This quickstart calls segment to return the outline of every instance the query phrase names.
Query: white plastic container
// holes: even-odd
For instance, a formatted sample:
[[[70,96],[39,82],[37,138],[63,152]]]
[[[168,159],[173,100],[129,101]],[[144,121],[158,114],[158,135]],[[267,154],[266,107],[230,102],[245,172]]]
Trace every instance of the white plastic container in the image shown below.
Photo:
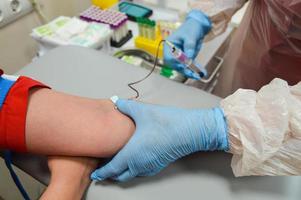
[[[55,19],[51,22],[45,25],[36,28],[32,31],[31,35],[39,44],[39,56],[43,55],[48,51],[58,46],[68,45],[72,45],[79,46],[96,49],[100,49],[110,52],[110,39],[112,35],[112,31],[109,25],[102,24],[96,23],[89,23],[81,20],[77,18],[71,18],[62,16]]]

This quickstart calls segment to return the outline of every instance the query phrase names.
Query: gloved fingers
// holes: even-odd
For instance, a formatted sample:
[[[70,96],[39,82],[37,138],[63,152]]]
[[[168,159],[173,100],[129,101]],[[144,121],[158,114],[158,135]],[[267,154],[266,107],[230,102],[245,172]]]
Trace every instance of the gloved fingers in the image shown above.
[[[173,56],[172,56],[170,47],[168,45],[164,44],[164,63],[170,65],[171,68],[172,66],[176,61]]]
[[[196,52],[195,50],[196,54],[195,56],[196,58],[201,49],[202,45],[202,41],[201,41],[199,42],[198,43],[198,44],[196,48]]]
[[[157,168],[159,169],[155,169],[151,171],[145,172],[138,175],[141,176],[145,176],[143,177],[149,176],[153,176],[157,174],[161,171],[162,171],[163,168]]]
[[[194,63],[195,66],[199,69],[200,69],[203,74],[203,77],[207,77],[207,75],[208,75],[206,70],[198,63]]]
[[[175,65],[179,63],[174,57],[171,52],[172,51],[170,47],[171,46],[169,46],[166,44],[164,44],[164,63],[168,65],[173,68],[174,68]],[[170,40],[169,41],[179,48],[182,49],[182,47],[180,47],[184,45],[177,45],[175,44],[177,43]]]
[[[117,176],[124,172],[127,168],[127,163],[125,158],[123,158],[122,153],[122,151],[116,155],[111,161],[104,166],[94,171],[91,175],[91,179],[97,181],[102,181],[109,178]]]
[[[116,105],[119,111],[120,111],[124,114],[130,116],[135,122],[136,120],[136,113],[138,112],[134,112],[139,108],[139,103],[135,101],[131,100],[119,99],[116,103]]]
[[[174,63],[173,68],[179,72],[185,75],[188,75],[189,75],[188,71],[187,74],[185,74],[184,68],[185,70],[186,66],[185,65],[179,62],[175,62],[177,63]]]
[[[193,60],[197,57],[200,52],[202,45],[202,40],[201,42],[197,42],[196,48],[194,52],[194,55],[192,57]]]
[[[200,80],[200,76],[196,73],[191,70],[184,65],[182,64],[177,64],[176,68],[178,69],[176,70],[183,74],[188,78],[190,78],[196,80]]]
[[[118,176],[113,178],[113,180],[121,182],[126,182],[131,180],[136,177],[128,170],[127,170]]]
[[[126,171],[122,173],[122,174],[118,176],[113,178],[113,180],[120,182],[126,182],[131,180],[135,178],[136,177],[138,176],[133,174],[129,171],[131,170],[126,170]],[[145,176],[143,177],[149,176],[153,176],[159,173],[162,169],[156,169],[156,170],[149,172],[147,172],[137,175],[141,177]]]
[[[184,52],[187,57],[191,59],[194,59],[198,53],[197,50],[197,46],[199,41],[191,39],[192,38],[188,38],[184,40]]]
[[[167,40],[173,44],[177,47],[183,50],[183,46],[184,40],[182,33],[181,35],[182,30],[181,32],[181,26],[180,28],[166,39]]]
[[[116,181],[122,182],[126,182],[131,180],[138,176],[140,177],[153,176],[159,173],[162,169],[161,167],[160,169],[156,169],[151,171],[145,172],[144,173],[134,174],[128,169],[121,174],[113,178],[112,179]]]

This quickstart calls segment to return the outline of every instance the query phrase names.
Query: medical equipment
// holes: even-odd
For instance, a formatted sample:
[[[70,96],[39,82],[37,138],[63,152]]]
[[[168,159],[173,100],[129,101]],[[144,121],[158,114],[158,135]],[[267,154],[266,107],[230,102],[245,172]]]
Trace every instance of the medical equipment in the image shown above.
[[[183,83],[188,79],[185,76],[173,69],[169,67],[164,65],[161,69],[160,75],[161,75],[167,78],[177,82]]]
[[[101,23],[109,24],[112,28],[116,28],[122,25],[128,19],[126,15],[120,12],[108,9],[106,10],[102,10],[99,8],[95,6],[92,6],[80,14],[80,18],[81,18],[87,21],[93,21]]]
[[[124,49],[126,50],[122,50],[115,53],[114,56],[127,63],[144,68],[148,70],[152,70],[155,61],[155,57],[145,51],[138,49]],[[174,81],[183,83],[185,82],[187,78],[182,75],[182,74],[171,68],[165,65],[164,64],[162,60],[158,60],[158,62],[155,71],[154,69],[154,73],[159,74],[169,79]]]
[[[153,63],[155,62],[155,57],[150,54],[147,52],[143,50],[134,48],[136,49],[129,49],[121,50],[119,51],[114,54],[114,57],[121,59],[125,56],[134,56],[142,59],[146,62],[150,63],[153,67]],[[162,61],[158,61],[158,66],[161,67],[163,66],[163,62]]]
[[[89,22],[93,21],[96,22],[110,25],[111,29],[112,29],[113,33],[111,40],[111,45],[115,47],[120,47],[132,38],[132,33],[128,28],[127,24],[128,18],[126,14],[113,10],[108,9],[106,10],[102,10],[95,6],[91,6],[91,7],[84,11],[84,12],[80,14],[80,18],[84,20]]]
[[[163,45],[159,45],[162,39],[160,32],[157,26],[155,21],[147,19],[148,18],[138,18],[137,20],[139,31],[139,36],[135,38],[135,45],[136,47],[145,51],[149,53],[153,56],[156,56],[158,45],[159,47],[159,51],[158,56],[161,60],[163,57]]]
[[[34,39],[38,41],[41,49],[45,50],[49,50],[55,47],[65,45],[73,45],[91,48],[98,49],[102,48],[109,51],[110,45],[110,39],[112,35],[112,31],[109,25],[96,23],[88,23],[77,18],[72,18],[68,17],[60,16],[49,23],[45,25],[36,28],[32,31],[31,35]]]
[[[162,37],[163,39],[167,39],[167,37],[168,37],[176,30],[180,27],[181,23],[179,22],[172,22],[163,20],[159,20],[157,23]]]
[[[113,96],[109,99],[113,102],[112,103],[116,104],[119,98],[118,96]]]
[[[92,4],[96,6],[97,6],[102,9],[106,9],[111,7],[118,3],[118,0],[92,0]]]
[[[141,49],[149,53],[153,56],[156,56],[156,54],[158,46],[159,46],[159,50],[158,57],[161,59],[163,59],[163,45],[159,45],[160,41],[162,40],[161,36],[156,33],[156,40],[152,40],[142,37],[139,36],[135,38],[135,46],[140,49]]]
[[[138,90],[132,86],[138,84],[142,82],[148,78],[155,70],[158,63],[159,58],[159,54],[161,43],[162,45],[164,41],[165,43],[165,40],[161,40],[158,45],[156,55],[154,64],[152,70],[143,78],[139,80],[128,84],[128,87],[132,89],[136,94],[136,96],[131,98],[132,99],[138,99],[140,95]]]
[[[183,64],[192,71],[196,73],[200,78],[206,77],[207,75],[207,71],[204,67],[200,70],[197,66],[201,66],[191,59],[190,59],[185,55],[183,51],[182,51],[170,42],[166,40],[161,40],[157,48],[157,50],[154,65],[150,72],[143,78],[140,80],[128,84],[128,85],[132,90],[136,92],[136,96],[132,98],[135,99],[139,98],[140,95],[138,90],[132,86],[140,83],[147,79],[155,70],[158,63],[159,57],[159,53],[161,44],[165,42],[171,49],[172,54],[179,62]]]
[[[150,9],[140,5],[135,4],[128,2],[123,2],[119,4],[119,11],[124,13],[128,16],[130,20],[135,21],[137,21],[137,18],[147,18],[152,15],[153,11]]]
[[[201,49],[203,42],[204,38],[208,33],[211,29],[211,21],[206,15],[201,12],[197,10],[191,10],[186,17],[185,21],[183,23],[168,39],[171,43],[164,46],[164,60],[166,64],[182,73],[187,77],[196,80],[200,80],[200,73],[194,73],[194,71],[198,72],[197,67],[191,70],[186,66],[191,66],[191,68],[195,67],[191,65],[189,60],[194,60],[199,53]],[[174,48],[174,53],[169,50],[174,47],[172,44],[176,44],[176,47],[181,47],[185,54],[177,51],[177,48]],[[190,58],[188,60],[184,57]],[[192,63],[196,65],[196,63],[191,62]],[[177,60],[180,58],[182,60]]]
[[[111,45],[118,48],[122,46],[133,37],[132,32],[130,29],[129,31],[126,23],[115,29],[113,29],[113,35],[111,41]]]
[[[139,36],[145,38],[152,40],[155,40],[156,38],[156,22],[147,18],[137,18],[137,20],[139,31]]]
[[[196,66],[201,66],[191,59],[186,56],[185,53],[170,42],[167,39],[165,42],[171,49],[172,54],[176,60],[183,64],[192,71],[199,75],[201,79],[202,78],[207,76],[207,72],[205,68],[202,68],[201,70]]]

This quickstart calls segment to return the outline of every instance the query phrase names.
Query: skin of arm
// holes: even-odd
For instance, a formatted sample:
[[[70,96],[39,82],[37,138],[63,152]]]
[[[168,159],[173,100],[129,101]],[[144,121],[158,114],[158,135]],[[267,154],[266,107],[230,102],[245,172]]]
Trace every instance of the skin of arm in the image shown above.
[[[131,119],[118,111],[110,100],[99,100],[79,97],[65,94],[48,89],[32,89],[30,95],[26,119],[26,144],[28,152],[46,155],[79,156],[98,157],[110,157],[119,151],[126,143],[135,131],[135,125]]]
[[[70,157],[50,156],[48,159],[48,165],[51,175],[50,183],[46,190],[41,197],[40,200],[54,200],[52,199],[61,200],[80,200],[84,194],[87,188],[91,182],[89,177],[91,172],[95,169],[98,163],[96,159],[84,157]]]

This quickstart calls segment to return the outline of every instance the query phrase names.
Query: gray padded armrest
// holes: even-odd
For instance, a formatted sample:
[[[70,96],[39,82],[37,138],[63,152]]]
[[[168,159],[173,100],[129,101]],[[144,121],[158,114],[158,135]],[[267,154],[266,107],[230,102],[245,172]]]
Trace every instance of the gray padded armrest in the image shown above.
[[[109,182],[99,183],[101,184],[92,183],[87,195],[87,199],[104,199],[108,200],[125,199],[182,199],[186,198],[207,199],[240,199],[236,192],[240,192],[241,197],[246,195],[250,197],[253,195],[254,199],[259,199],[266,195],[281,195],[286,194],[286,190],[289,178],[273,177],[241,178],[237,179],[233,177],[230,165],[230,154],[216,152],[214,153],[198,153],[176,162],[155,177],[143,178],[139,178],[129,183],[118,184]],[[110,98],[113,94],[125,98],[135,95],[127,86],[129,82],[138,80],[146,75],[148,71],[128,64],[97,51],[76,47],[61,47],[52,51],[48,54],[27,66],[22,70],[17,73],[19,74],[29,76],[47,84],[56,90],[75,95],[96,98]],[[219,98],[195,88],[171,81],[154,73],[149,79],[142,83],[137,87],[141,92],[141,100],[147,102],[165,105],[170,105],[187,108],[196,108],[217,106],[220,100]],[[43,156],[23,155],[17,154],[14,158],[15,164],[28,173],[47,185],[49,177],[47,170],[46,160]]]

